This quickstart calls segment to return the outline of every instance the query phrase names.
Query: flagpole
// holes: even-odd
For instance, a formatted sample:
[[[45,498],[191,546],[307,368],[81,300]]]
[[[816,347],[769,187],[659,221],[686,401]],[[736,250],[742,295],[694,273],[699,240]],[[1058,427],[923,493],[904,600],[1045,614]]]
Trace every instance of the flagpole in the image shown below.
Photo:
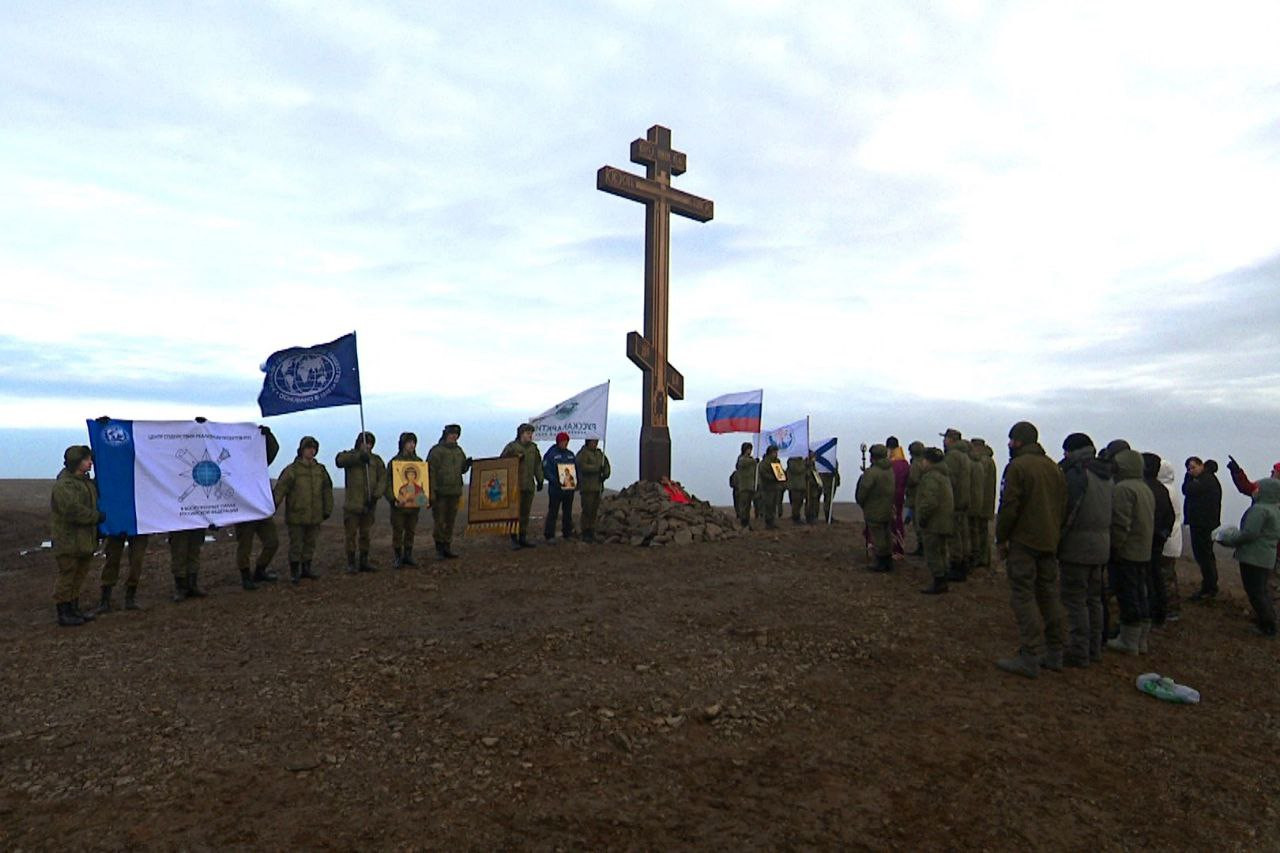
[[[754,466],[755,482],[753,491],[759,492],[759,468],[758,463]],[[761,433],[758,430],[753,437],[753,454],[759,454],[758,441]],[[761,389],[761,428],[763,424],[763,389]]]
[[[364,463],[365,473],[365,477],[366,507],[372,499],[371,493],[370,474],[370,462],[366,460]],[[365,437],[365,423],[363,411],[363,404],[362,399],[359,404],[360,430],[362,441]]]
[[[609,394],[611,389],[611,378],[606,383],[606,409],[604,423],[604,428],[602,432],[601,446],[602,452],[607,444],[608,407]]]

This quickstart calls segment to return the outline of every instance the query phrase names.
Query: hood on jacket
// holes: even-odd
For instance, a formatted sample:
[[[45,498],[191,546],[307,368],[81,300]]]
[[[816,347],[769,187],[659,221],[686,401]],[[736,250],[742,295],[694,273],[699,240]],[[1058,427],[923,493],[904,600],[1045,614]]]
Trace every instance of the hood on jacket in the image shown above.
[[[1144,478],[1155,478],[1163,461],[1159,455],[1149,452],[1141,453],[1143,461],[1143,474]]]
[[[1270,478],[1260,481],[1256,496],[1256,500],[1260,503],[1280,504],[1280,479]]]
[[[1161,460],[1157,476],[1158,481],[1166,485],[1172,485],[1175,481],[1175,470],[1172,464],[1167,460]]]
[[[1212,474],[1216,474],[1219,469],[1218,463],[1214,459],[1210,459],[1203,462],[1205,473]]]
[[[1143,458],[1139,453],[1130,449],[1117,452],[1113,458],[1117,473],[1117,480],[1132,479],[1143,479]]]
[[[83,445],[73,445],[66,448],[64,452],[64,467],[69,470],[75,471],[84,459],[92,457],[92,452],[89,446]]]

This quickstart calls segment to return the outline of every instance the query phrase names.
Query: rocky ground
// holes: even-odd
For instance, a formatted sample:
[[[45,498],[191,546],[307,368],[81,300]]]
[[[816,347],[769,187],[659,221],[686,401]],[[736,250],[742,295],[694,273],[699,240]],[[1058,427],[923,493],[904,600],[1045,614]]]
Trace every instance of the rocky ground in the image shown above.
[[[47,536],[47,483],[0,482],[0,849],[261,847],[278,849],[669,848],[1124,849],[1280,850],[1280,646],[1249,635],[1233,562],[1223,560],[1228,593],[1213,605],[1184,605],[1184,619],[1156,634],[1147,658],[1109,656],[1101,665],[1029,681],[1002,674],[991,663],[1017,643],[1002,576],[990,570],[938,599],[919,595],[926,571],[912,558],[888,575],[866,573],[855,511],[840,507],[833,526],[799,527],[661,548],[569,543],[512,553],[499,538],[461,540],[463,559],[390,571],[386,519],[376,529],[377,574],[342,575],[338,518],[324,526],[318,581],[242,592],[232,565],[233,543],[223,538],[205,548],[206,599],[171,605],[164,543],[149,552],[140,613],[114,613],[76,630],[53,625],[53,559],[47,551],[17,556]],[[1199,706],[1168,705],[1136,691],[1133,678],[1146,670],[1168,674],[1204,693]],[[1196,569],[1182,565],[1187,589]]]

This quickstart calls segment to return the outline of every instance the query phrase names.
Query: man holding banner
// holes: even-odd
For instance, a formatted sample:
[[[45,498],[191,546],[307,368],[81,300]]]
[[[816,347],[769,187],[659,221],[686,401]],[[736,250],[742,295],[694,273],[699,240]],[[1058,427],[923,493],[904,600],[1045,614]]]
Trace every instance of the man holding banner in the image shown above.
[[[385,490],[386,467],[382,457],[372,452],[377,440],[372,432],[363,431],[358,434],[353,448],[337,453],[334,464],[344,471],[344,540],[347,563],[346,570],[349,574],[374,571],[375,567],[370,564],[370,536],[378,500]]]

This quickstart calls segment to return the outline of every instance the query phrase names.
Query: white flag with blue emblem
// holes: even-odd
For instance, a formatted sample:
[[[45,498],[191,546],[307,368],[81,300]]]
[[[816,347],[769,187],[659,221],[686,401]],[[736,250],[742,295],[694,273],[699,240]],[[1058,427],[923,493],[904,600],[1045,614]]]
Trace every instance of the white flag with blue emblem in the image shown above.
[[[810,445],[808,433],[809,422],[807,417],[800,420],[760,434],[757,441],[757,448],[764,450],[771,446],[776,446],[782,459],[798,456],[803,457],[807,455]]]
[[[608,405],[610,382],[587,389],[572,397],[557,404],[529,421],[535,428],[534,441],[552,441],[559,432],[566,432],[571,439],[604,439],[607,430]]]
[[[267,466],[265,437],[256,424],[183,421],[129,421],[104,418],[87,422],[96,471],[100,510],[107,518],[98,528],[103,535],[134,535],[228,526],[241,522],[271,517],[275,510]]]

